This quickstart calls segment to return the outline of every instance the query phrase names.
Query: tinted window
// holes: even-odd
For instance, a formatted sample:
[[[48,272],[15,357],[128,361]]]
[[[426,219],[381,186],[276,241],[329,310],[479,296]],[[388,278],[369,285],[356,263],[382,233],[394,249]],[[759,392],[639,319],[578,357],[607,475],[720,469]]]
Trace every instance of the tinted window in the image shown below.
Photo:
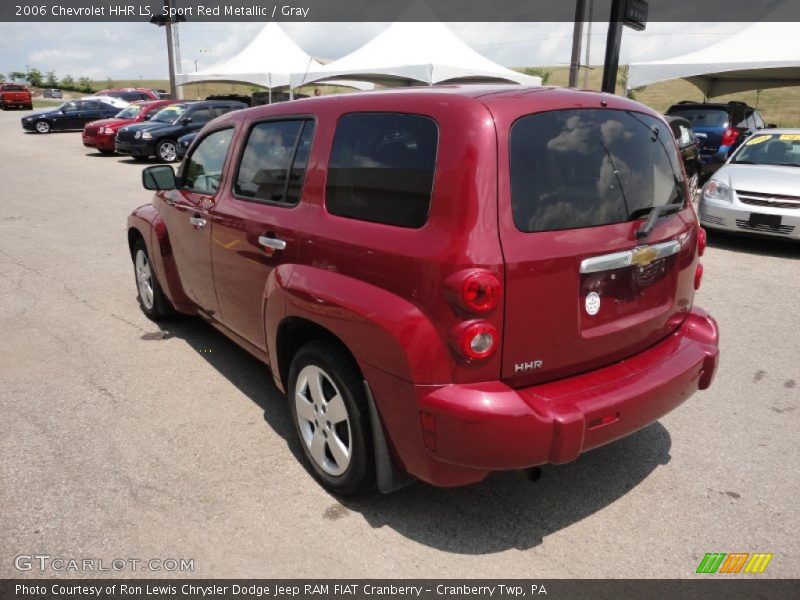
[[[418,115],[378,113],[354,113],[342,117],[337,126],[332,147],[326,187],[326,207],[329,212],[340,216],[404,227],[421,227],[427,220],[433,185],[438,141],[438,127],[432,119]]]
[[[82,108],[88,110],[97,110],[106,109],[110,108],[110,106],[100,102],[94,101],[86,101]]]
[[[204,138],[187,160],[184,173],[183,187],[197,192],[214,194],[218,190],[221,175],[227,153],[233,133],[233,129],[225,129],[211,134]]]
[[[10,85],[8,84],[1,87],[0,86],[0,90],[5,91],[26,91],[26,88],[24,86],[16,85]]]
[[[187,116],[190,117],[193,124],[205,123],[216,117],[212,113],[212,109],[208,108],[199,108]]]
[[[513,218],[518,229],[528,232],[596,226],[627,221],[642,215],[651,207],[683,201],[683,188],[678,158],[671,132],[660,120],[639,113],[613,110],[582,109],[545,112],[523,117],[512,125],[510,140],[510,158]]]
[[[721,108],[692,108],[672,107],[668,112],[668,114],[682,117],[690,121],[693,128],[704,127],[728,127],[729,119],[727,112]]]
[[[80,109],[79,104],[78,102],[68,102],[61,105],[60,109],[65,112],[74,112],[79,110]]]
[[[298,120],[290,121],[272,121],[257,124],[251,129],[240,164],[234,189],[236,194],[248,198],[290,204],[296,203],[299,199],[304,177],[306,164],[314,128],[313,122]]]

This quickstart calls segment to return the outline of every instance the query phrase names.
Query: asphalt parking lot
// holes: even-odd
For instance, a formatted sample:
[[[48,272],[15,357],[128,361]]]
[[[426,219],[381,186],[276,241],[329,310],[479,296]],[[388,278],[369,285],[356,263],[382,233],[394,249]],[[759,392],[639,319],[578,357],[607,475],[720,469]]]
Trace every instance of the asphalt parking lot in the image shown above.
[[[393,494],[341,501],[321,490],[297,459],[289,413],[264,366],[197,318],[178,318],[158,327],[139,312],[125,230],[127,213],[150,198],[139,182],[142,165],[120,156],[102,156],[82,147],[80,133],[24,134],[18,121],[25,112],[0,112],[0,471],[0,577],[91,574],[16,569],[15,556],[39,554],[80,559],[194,559],[194,572],[168,574],[201,577],[692,577],[705,552],[769,552],[775,555],[763,577],[800,577],[800,435],[800,247],[767,240],[712,236],[704,261],[705,279],[696,301],[715,316],[721,328],[721,367],[713,386],[655,424],[622,441],[588,453],[572,464],[545,468],[542,480],[532,484],[517,473],[498,473],[477,486],[448,490],[417,484]],[[134,570],[119,575],[153,577],[168,573]]]

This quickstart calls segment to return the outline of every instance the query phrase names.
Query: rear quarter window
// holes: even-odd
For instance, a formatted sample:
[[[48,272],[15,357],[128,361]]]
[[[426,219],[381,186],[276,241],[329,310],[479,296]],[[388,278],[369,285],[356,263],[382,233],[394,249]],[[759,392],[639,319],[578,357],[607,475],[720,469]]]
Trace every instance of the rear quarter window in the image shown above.
[[[730,119],[728,114],[724,109],[704,108],[673,108],[669,110],[669,114],[679,116],[688,120],[691,124],[693,128],[703,127],[724,128],[729,126]]]
[[[510,137],[511,202],[514,221],[519,230],[529,232],[569,229],[604,225],[628,221],[642,216],[652,207],[684,201],[682,177],[677,153],[671,130],[660,120],[640,113],[615,110],[575,109],[539,113],[522,117],[513,124]]]
[[[332,215],[409,228],[420,228],[427,221],[433,185],[438,145],[438,126],[431,118],[419,115],[388,113],[352,113],[343,116],[338,122],[333,141],[326,184],[326,208]]]

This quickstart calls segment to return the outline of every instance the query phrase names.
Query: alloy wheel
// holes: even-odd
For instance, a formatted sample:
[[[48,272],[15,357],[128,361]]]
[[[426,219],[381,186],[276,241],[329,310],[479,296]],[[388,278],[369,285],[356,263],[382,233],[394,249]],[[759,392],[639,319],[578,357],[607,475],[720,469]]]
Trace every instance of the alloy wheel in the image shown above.
[[[41,121],[37,122],[35,127],[38,133],[48,133],[50,130],[50,125],[45,121]]]
[[[153,285],[152,272],[145,252],[140,249],[137,251],[135,259],[135,269],[138,292],[141,300],[146,310],[152,310],[154,306],[154,290]]]
[[[327,474],[333,476],[340,476],[347,470],[352,456],[353,442],[349,418],[344,398],[331,377],[322,369],[315,365],[308,365],[300,371],[295,389],[294,407],[297,415],[301,438],[314,462]]]
[[[168,162],[174,162],[177,157],[176,147],[174,143],[170,142],[163,142],[159,147],[159,156],[163,161]]]

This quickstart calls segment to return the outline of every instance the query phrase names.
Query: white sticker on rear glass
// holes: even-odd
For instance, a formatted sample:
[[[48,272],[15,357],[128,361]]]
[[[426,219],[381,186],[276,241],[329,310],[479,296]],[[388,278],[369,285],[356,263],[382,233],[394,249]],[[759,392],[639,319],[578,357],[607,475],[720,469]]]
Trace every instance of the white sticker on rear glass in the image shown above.
[[[585,306],[586,312],[590,315],[595,315],[599,312],[601,301],[599,294],[595,292],[592,292],[587,295],[585,302]]]

